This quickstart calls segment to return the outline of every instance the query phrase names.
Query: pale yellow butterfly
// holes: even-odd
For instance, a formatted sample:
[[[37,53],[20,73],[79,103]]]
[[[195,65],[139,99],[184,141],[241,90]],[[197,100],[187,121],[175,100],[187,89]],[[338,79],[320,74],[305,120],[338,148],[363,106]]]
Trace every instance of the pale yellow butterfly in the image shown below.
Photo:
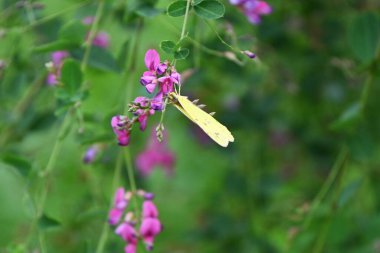
[[[176,108],[184,114],[188,118],[196,124],[212,139],[217,143],[222,146],[227,147],[229,143],[234,141],[234,138],[231,133],[228,129],[209,114],[201,109],[196,105],[189,100],[186,96],[182,96],[174,92],[169,93],[169,98]]]

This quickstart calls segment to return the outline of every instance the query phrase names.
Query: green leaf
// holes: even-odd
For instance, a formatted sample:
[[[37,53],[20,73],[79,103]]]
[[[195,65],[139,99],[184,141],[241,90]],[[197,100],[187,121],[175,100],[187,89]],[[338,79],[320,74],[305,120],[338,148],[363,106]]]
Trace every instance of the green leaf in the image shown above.
[[[93,46],[91,49],[88,61],[88,65],[91,67],[101,70],[105,71],[109,71],[118,73],[122,72],[120,67],[117,63],[116,60],[112,54],[104,48]],[[72,53],[73,57],[79,60],[83,58],[84,52],[83,48],[82,50],[76,50],[72,51]]]
[[[150,6],[148,6],[144,5],[146,6],[141,6],[136,9],[135,11],[139,16],[151,18],[163,13],[163,11]]]
[[[70,41],[61,40],[57,40],[59,41],[56,41],[39,46],[35,48],[34,47],[34,51],[39,52],[51,52],[61,50],[70,50],[74,49],[78,47],[78,44],[74,43]]]
[[[176,46],[177,46],[175,42],[168,40],[163,40],[165,41],[161,41],[160,46],[161,49],[165,52],[169,54],[173,54],[175,52],[176,48]]]
[[[356,180],[352,182],[345,187],[340,195],[338,202],[338,207],[342,207],[343,206],[353,197],[360,187],[362,182],[362,180]]]
[[[30,162],[27,160],[17,155],[8,153],[10,154],[4,154],[1,158],[3,162],[12,166],[17,169],[22,176],[28,176],[32,166]]]
[[[79,89],[81,85],[82,81],[82,74],[79,63],[72,59],[67,59],[66,61],[65,59],[62,69],[61,76],[61,80],[64,86],[63,87],[64,91],[65,91],[70,95],[75,95]]]
[[[225,11],[225,8],[223,4],[218,1],[214,0],[205,0],[207,1],[203,1],[198,4],[194,6],[194,10],[197,15],[205,19],[216,19],[220,18],[224,15]]]
[[[337,120],[332,123],[331,127],[335,130],[351,126],[361,117],[362,107],[360,102],[353,103],[350,107],[345,110]]]
[[[351,48],[356,57],[363,62],[367,63],[375,59],[377,50],[379,49],[380,41],[380,18],[376,14],[372,13],[368,13],[357,16],[350,25],[348,31],[348,41]]]
[[[38,223],[38,227],[43,230],[55,228],[59,227],[61,225],[60,222],[55,219],[52,218],[47,216],[48,215],[43,214],[42,217],[39,218]]]
[[[179,17],[185,15],[187,3],[187,1],[181,0],[180,1],[176,1],[172,3],[168,6],[167,11],[168,15],[174,17]]]
[[[87,31],[86,27],[79,21],[73,21],[64,25],[59,32],[59,36],[61,40],[68,41],[69,41],[75,44],[80,45],[83,43],[86,37]]]
[[[174,56],[176,60],[181,60],[187,58],[187,57],[189,54],[189,49],[185,48],[183,48],[179,50],[174,53]]]

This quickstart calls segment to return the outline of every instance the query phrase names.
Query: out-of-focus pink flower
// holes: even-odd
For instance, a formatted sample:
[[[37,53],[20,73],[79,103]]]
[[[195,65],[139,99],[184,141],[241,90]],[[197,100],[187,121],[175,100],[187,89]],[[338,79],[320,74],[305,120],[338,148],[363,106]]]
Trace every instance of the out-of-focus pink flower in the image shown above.
[[[271,14],[272,10],[271,6],[266,2],[261,0],[230,0],[230,3],[239,7],[239,8],[247,17],[250,23],[257,24],[261,22],[261,16]]]
[[[149,200],[145,200],[143,203],[143,209],[142,214],[144,218],[157,218],[158,216],[158,212],[157,208],[153,202],[154,201]]]
[[[144,177],[145,176],[149,175],[156,166],[162,166],[167,175],[171,175],[173,173],[175,162],[175,155],[168,149],[166,140],[167,138],[167,134],[168,133],[164,132],[164,140],[161,142],[158,141],[155,134],[153,130],[147,147],[144,151],[137,156],[136,163],[137,167]]]
[[[149,251],[153,249],[154,240],[157,235],[162,231],[162,226],[160,222],[157,218],[144,218],[141,225],[140,230],[140,234],[142,237],[146,246],[147,250],[149,250]]]
[[[108,48],[110,43],[110,39],[108,33],[102,31],[98,33],[97,33],[92,41],[93,45],[103,48]]]
[[[51,58],[53,63],[55,67],[60,67],[61,64],[63,60],[69,56],[69,53],[66,51],[56,51],[51,54]]]
[[[114,116],[111,121],[111,125],[117,137],[119,145],[123,146],[127,146],[129,144],[130,138],[129,120],[127,116],[117,115],[119,116]]]
[[[57,84],[58,84],[58,80],[60,79],[61,73],[61,69],[63,64],[63,60],[68,57],[69,57],[69,53],[66,51],[56,51],[51,54],[51,62],[47,63],[46,65],[48,68],[49,73],[48,74],[46,81],[47,84],[53,86]]]
[[[99,151],[100,150],[98,145],[91,145],[86,151],[84,156],[83,157],[83,161],[85,164],[89,164],[93,162],[96,158],[97,155]]]
[[[125,253],[136,253],[137,251],[137,242],[136,244],[130,243],[125,247]]]
[[[94,21],[95,20],[94,16],[86,16],[86,17],[82,19],[82,23],[86,25],[91,25]]]
[[[116,228],[115,233],[120,236],[123,240],[129,243],[133,243],[133,244],[137,243],[137,237],[136,232],[134,227],[131,223],[127,222],[123,222]]]
[[[128,198],[127,200],[126,194],[124,188],[121,187],[116,190],[116,192],[114,198],[113,208],[110,210],[109,215],[109,222],[111,225],[115,225],[119,222],[128,203]]]

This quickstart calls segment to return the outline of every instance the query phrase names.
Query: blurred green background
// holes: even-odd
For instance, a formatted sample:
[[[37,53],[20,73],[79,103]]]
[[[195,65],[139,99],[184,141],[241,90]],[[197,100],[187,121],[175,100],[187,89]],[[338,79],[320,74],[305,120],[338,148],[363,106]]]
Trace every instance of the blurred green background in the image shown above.
[[[191,12],[188,25],[188,38],[182,43],[191,50],[188,59],[178,61],[176,68],[180,72],[192,73],[183,84],[182,93],[207,105],[206,110],[217,112],[215,117],[228,127],[235,137],[235,142],[225,149],[208,140],[192,123],[173,107],[169,107],[165,116],[165,128],[168,132],[168,145],[177,157],[174,174],[168,177],[159,167],[146,178],[136,172],[138,188],[153,192],[165,230],[156,239],[154,252],[243,252],[380,252],[380,170],[380,118],[379,114],[380,102],[380,2],[376,0],[290,1],[268,0],[274,12],[264,17],[261,24],[253,26],[239,10],[225,1],[226,10],[224,18],[205,22]],[[30,228],[41,188],[47,186],[48,192],[43,218],[37,226],[45,232],[46,252],[95,252],[107,216],[109,203],[113,195],[112,182],[118,154],[122,148],[118,146],[110,124],[111,116],[123,113],[126,97],[146,96],[146,91],[138,82],[144,70],[144,54],[149,47],[158,50],[162,60],[173,57],[158,49],[161,40],[179,40],[183,17],[173,18],[162,13],[171,1],[107,1],[98,28],[110,35],[110,47],[99,54],[91,55],[84,77],[88,86],[88,94],[81,101],[80,111],[72,115],[69,129],[62,136],[62,144],[47,185],[39,175],[46,167],[66,111],[56,88],[45,85],[46,65],[54,48],[51,43],[58,41],[65,27],[97,12],[98,1],[58,0],[22,1],[0,0],[0,58],[5,64],[0,71],[0,252],[36,252],[40,241]],[[156,113],[149,121],[147,131],[141,132],[135,126],[129,147],[133,159],[144,150],[151,131],[158,123],[161,114]],[[255,52],[258,58],[251,60],[231,50],[220,41],[213,29],[228,43],[233,43],[235,34],[238,47]],[[123,242],[110,229],[104,252],[123,252]],[[95,142],[103,147],[94,163],[88,165],[81,162],[85,151]],[[243,62],[242,66],[219,54],[229,51]],[[120,184],[128,188],[127,172],[123,163]],[[80,60],[80,48],[70,48],[72,55]],[[126,69],[125,62],[134,62],[135,69]],[[142,2],[150,8],[148,12],[139,10]],[[127,85],[132,85],[130,92],[125,95]],[[141,244],[138,252],[145,252]]]

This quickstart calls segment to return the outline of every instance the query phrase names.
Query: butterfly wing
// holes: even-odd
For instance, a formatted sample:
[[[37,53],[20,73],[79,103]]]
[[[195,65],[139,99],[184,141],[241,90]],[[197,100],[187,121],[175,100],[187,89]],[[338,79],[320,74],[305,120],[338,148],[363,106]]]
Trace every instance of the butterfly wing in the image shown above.
[[[175,94],[175,97],[178,101],[181,108],[176,107],[186,116],[196,124],[211,138],[220,145],[224,147],[227,147],[229,143],[234,141],[234,138],[229,130],[210,115],[195,105],[190,101],[186,97]]]

